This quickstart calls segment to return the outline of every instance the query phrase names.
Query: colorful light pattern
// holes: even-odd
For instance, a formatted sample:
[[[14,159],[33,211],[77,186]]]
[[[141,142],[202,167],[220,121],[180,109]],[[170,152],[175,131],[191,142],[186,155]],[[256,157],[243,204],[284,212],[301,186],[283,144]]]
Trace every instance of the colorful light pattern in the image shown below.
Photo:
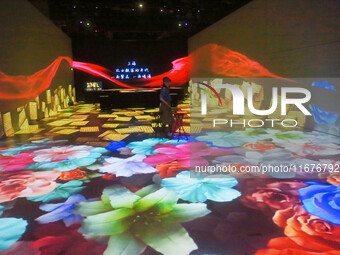
[[[273,160],[284,160],[290,164],[324,163],[332,170],[339,166],[340,143],[335,144],[336,138],[323,133],[295,131],[285,132],[275,129],[239,130],[224,132],[205,132],[188,136],[186,140],[173,140],[152,137],[146,132],[135,136],[125,137],[119,142],[108,143],[106,128],[99,128],[103,134],[93,137],[90,132],[79,138],[78,134],[59,135],[68,139],[54,140],[48,137],[59,130],[52,126],[37,135],[33,133],[28,141],[22,142],[23,137],[13,136],[12,147],[4,144],[0,147],[0,212],[2,223],[0,229],[0,254],[40,254],[44,255],[73,254],[141,254],[155,250],[165,255],[194,253],[201,254],[213,254],[217,250],[229,254],[339,254],[340,249],[339,242],[340,230],[337,201],[339,192],[339,176],[335,171],[316,174],[297,172],[295,178],[270,177],[270,173],[241,173],[210,178],[205,174],[194,172],[189,163],[204,166],[227,163],[238,170],[250,164],[254,166],[265,160],[277,165],[282,163]],[[70,107],[67,118],[76,119],[81,115],[89,120],[85,127],[101,126],[113,115],[128,116],[132,113],[152,116],[146,108],[112,111],[103,118],[97,106],[89,104]],[[65,112],[55,119],[47,120],[47,125],[53,122],[65,120]],[[189,113],[189,101],[179,106],[180,111]],[[129,130],[137,127],[135,121],[129,121]]]
[[[19,75],[17,76],[10,76],[0,71],[0,100],[6,100],[6,105],[2,104],[0,107],[0,111],[7,111],[23,105],[27,103],[49,87],[63,59],[68,61],[72,68],[86,72],[95,76],[103,78],[125,88],[156,87],[161,86],[163,77],[168,76],[172,81],[172,86],[180,86],[189,81],[189,74],[192,68],[199,68],[213,73],[230,77],[267,77],[282,78],[273,74],[263,67],[257,62],[251,60],[242,54],[216,44],[209,44],[200,48],[188,56],[176,60],[172,62],[173,68],[169,71],[151,78],[141,79],[127,84],[111,77],[111,71],[101,66],[95,64],[73,61],[68,57],[59,57],[51,64],[48,67],[28,76]],[[206,63],[199,61],[209,54],[211,60]],[[193,67],[193,62],[196,66],[199,62],[200,66]]]

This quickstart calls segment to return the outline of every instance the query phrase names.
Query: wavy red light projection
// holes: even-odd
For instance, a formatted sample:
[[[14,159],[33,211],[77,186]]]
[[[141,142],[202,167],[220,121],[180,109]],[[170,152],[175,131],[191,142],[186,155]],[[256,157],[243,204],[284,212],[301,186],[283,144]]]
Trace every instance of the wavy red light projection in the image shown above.
[[[54,62],[47,67],[29,76],[25,76],[21,75],[17,76],[9,76],[0,71],[0,100],[6,100],[6,103],[0,104],[0,111],[8,111],[17,107],[24,105],[32,100],[44,91],[49,87],[62,61],[63,60],[67,60],[72,66],[72,59],[67,57],[58,57]]]
[[[230,77],[269,77],[283,79],[282,77],[273,74],[263,67],[257,62],[250,59],[240,53],[231,50],[216,44],[208,44],[198,49],[188,56],[176,60],[172,62],[173,68],[169,71],[160,75],[155,76],[151,78],[138,80],[138,83],[127,84],[111,77],[111,71],[103,67],[94,64],[74,61],[67,57],[59,57],[50,65],[46,68],[35,73],[29,76],[8,76],[0,71],[0,100],[6,100],[6,105],[1,103],[0,111],[6,111],[21,106],[30,101],[49,87],[59,67],[62,60],[68,61],[73,68],[89,73],[96,76],[104,78],[120,86],[127,88],[154,87],[158,87],[162,85],[162,80],[164,76],[168,76],[172,81],[172,86],[180,86],[189,80],[189,73],[192,69],[208,71],[214,74],[222,75]]]
[[[190,56],[188,57],[184,57],[176,60],[172,62],[173,68],[169,71],[160,75],[155,76],[151,78],[146,79],[142,79],[141,82],[142,83],[144,87],[157,87],[161,86],[163,82],[162,81],[163,77],[168,76],[171,80],[172,86],[180,86],[187,82],[188,82],[189,78],[190,60]]]
[[[104,78],[120,86],[128,88],[151,87],[158,87],[162,85],[162,80],[164,76],[169,77],[172,81],[172,86],[180,86],[188,81],[189,64],[188,57],[184,57],[176,60],[172,62],[173,68],[169,71],[160,75],[155,76],[151,78],[143,79],[138,80],[138,82],[134,82],[130,85],[122,82],[110,76],[111,71],[103,67],[89,63],[79,62],[73,61],[73,68],[92,74],[96,76]]]
[[[218,75],[222,75],[230,77],[250,78],[259,77],[269,77],[282,79],[283,78],[272,73],[262,66],[257,62],[250,59],[246,56],[238,52],[233,51],[225,47],[215,44],[208,44],[196,50],[192,55],[195,63],[203,66],[196,66],[196,68],[205,70]],[[202,59],[208,59],[204,66]]]
[[[76,69],[92,74],[92,75],[104,78],[110,81],[115,83],[120,86],[128,88],[135,88],[135,87],[121,82],[116,79],[109,77],[111,76],[107,74],[111,71],[107,69],[98,65],[88,63],[73,61],[73,68]]]

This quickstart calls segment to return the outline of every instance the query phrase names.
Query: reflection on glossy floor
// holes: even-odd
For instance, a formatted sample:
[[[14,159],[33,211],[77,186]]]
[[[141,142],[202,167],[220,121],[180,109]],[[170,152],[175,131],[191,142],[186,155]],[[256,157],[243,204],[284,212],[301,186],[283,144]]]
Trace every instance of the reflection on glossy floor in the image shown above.
[[[39,125],[19,132],[14,136],[1,141],[0,156],[0,254],[87,255],[102,254],[112,255],[157,254],[258,255],[309,254],[313,255],[340,254],[340,177],[339,173],[340,149],[338,138],[319,133],[298,131],[284,132],[273,129],[260,129],[226,132],[202,132],[191,126],[191,137],[169,140],[154,133],[152,113],[158,109],[137,109],[117,110],[107,113],[100,112],[96,105],[84,104],[62,111],[58,116],[43,120]],[[214,165],[232,171],[221,173],[215,179],[205,173],[193,173],[192,165]],[[261,166],[264,162],[273,166],[281,167],[281,171],[243,172],[246,166]],[[184,124],[188,125],[189,112],[188,105],[180,105],[180,111],[185,114]],[[283,172],[283,167],[296,167],[293,171]]]

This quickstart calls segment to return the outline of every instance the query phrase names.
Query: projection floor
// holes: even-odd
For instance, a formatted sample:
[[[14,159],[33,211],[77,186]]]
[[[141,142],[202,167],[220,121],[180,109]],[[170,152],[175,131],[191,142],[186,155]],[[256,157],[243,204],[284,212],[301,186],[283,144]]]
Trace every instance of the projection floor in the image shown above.
[[[340,254],[340,211],[339,207],[340,179],[340,138],[320,133],[299,130],[288,132],[272,129],[239,130],[226,132],[206,132],[199,121],[189,126],[190,115],[188,105],[183,104],[178,111],[184,113],[184,130],[192,135],[172,139],[163,138],[155,124],[153,114],[158,109],[116,109],[109,112],[100,112],[99,107],[90,103],[72,107],[22,130],[0,142],[0,254],[87,255],[103,254],[112,255],[119,254],[132,255],[136,254],[217,255]],[[206,175],[207,170],[216,174]],[[202,168],[192,168],[197,165]]]

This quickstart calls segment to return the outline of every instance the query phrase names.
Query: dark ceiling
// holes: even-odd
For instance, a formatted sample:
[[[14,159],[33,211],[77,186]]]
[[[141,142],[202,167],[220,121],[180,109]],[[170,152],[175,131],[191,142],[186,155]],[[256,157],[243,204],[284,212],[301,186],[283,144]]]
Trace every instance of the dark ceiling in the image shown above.
[[[135,0],[30,0],[30,2],[43,11],[58,26],[71,37],[75,37],[81,35],[105,37],[112,40],[136,41],[145,40],[158,40],[168,38],[187,38],[231,13],[252,0],[148,0],[141,1]]]

